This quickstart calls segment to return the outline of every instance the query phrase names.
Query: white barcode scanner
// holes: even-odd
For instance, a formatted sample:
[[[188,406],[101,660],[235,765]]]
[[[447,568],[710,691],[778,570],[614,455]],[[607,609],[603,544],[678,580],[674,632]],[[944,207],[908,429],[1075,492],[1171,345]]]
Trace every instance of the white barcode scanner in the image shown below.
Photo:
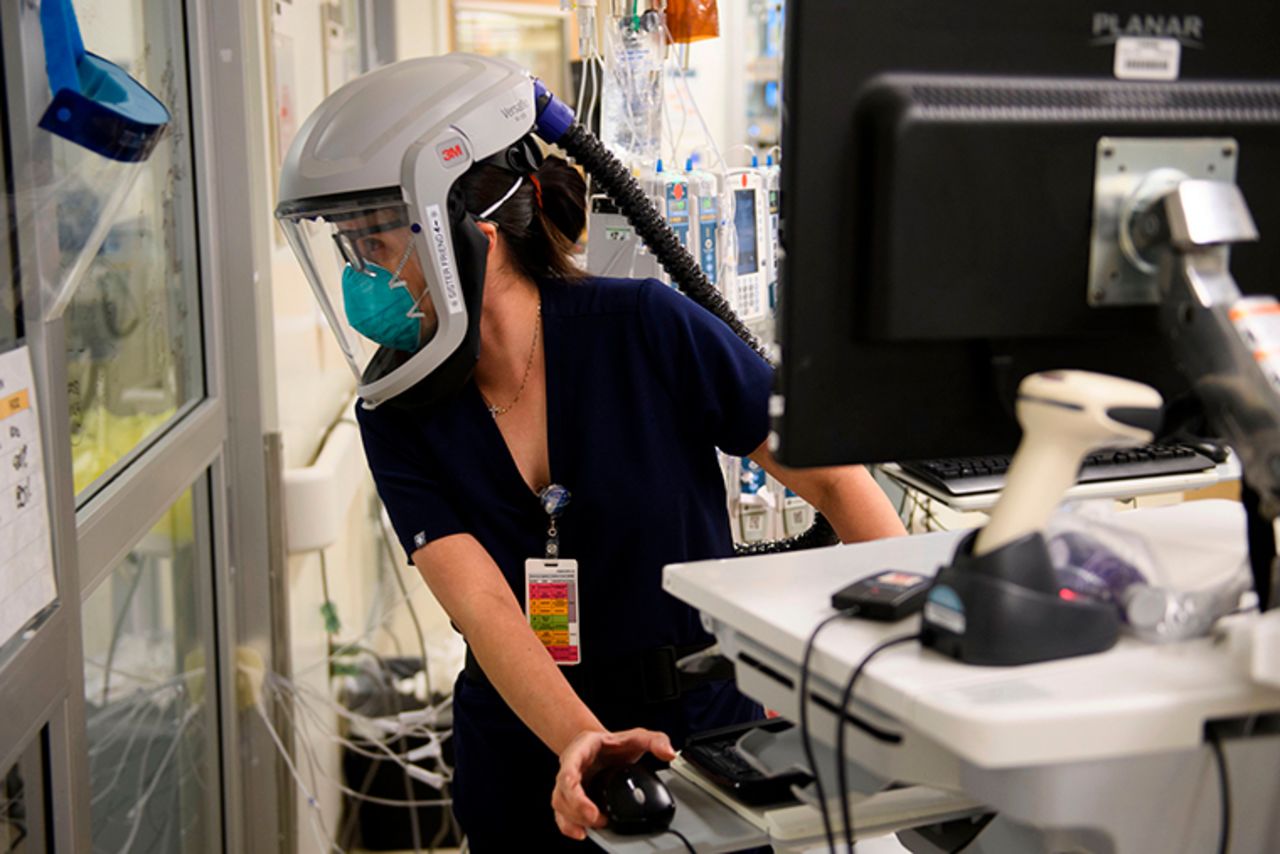
[[[1032,533],[1043,530],[1066,490],[1074,484],[1085,456],[1099,448],[1137,446],[1152,442],[1161,422],[1162,395],[1143,383],[1090,372],[1061,370],[1036,373],[1024,378],[1017,389],[1016,414],[1024,433],[1006,476],[1004,489],[987,525],[979,532],[972,551],[976,558]]]

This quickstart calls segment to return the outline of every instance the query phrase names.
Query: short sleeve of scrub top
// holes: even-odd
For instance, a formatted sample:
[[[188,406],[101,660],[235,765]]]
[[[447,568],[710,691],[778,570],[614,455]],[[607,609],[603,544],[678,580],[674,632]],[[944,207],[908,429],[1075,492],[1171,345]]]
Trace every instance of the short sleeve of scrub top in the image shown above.
[[[773,370],[721,320],[672,289],[657,283],[647,284],[640,294],[644,331],[653,352],[655,367],[676,396],[678,405],[690,423],[698,427],[707,441],[731,456],[747,456],[763,443],[768,431],[768,399]]]
[[[416,445],[412,437],[396,427],[399,418],[377,417],[357,403],[356,412],[368,464],[374,475],[377,489],[407,556],[411,556],[416,550],[437,539],[467,531],[455,508],[448,486],[426,448]]]

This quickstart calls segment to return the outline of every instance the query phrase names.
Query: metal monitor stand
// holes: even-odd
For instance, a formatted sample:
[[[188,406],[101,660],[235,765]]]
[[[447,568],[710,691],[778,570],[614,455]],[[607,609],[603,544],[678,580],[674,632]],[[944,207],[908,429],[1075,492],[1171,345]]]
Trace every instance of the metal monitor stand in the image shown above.
[[[1161,320],[1180,368],[1192,385],[1214,433],[1227,441],[1241,459],[1244,481],[1257,497],[1250,528],[1263,524],[1269,529],[1280,512],[1280,350],[1280,304],[1271,296],[1244,296],[1227,268],[1227,252],[1231,244],[1258,240],[1258,232],[1239,188],[1230,182],[1185,179],[1129,223],[1136,250],[1149,260],[1156,260],[1161,293]],[[1276,605],[1277,561],[1273,546],[1269,555],[1253,555],[1255,586],[1262,610]]]

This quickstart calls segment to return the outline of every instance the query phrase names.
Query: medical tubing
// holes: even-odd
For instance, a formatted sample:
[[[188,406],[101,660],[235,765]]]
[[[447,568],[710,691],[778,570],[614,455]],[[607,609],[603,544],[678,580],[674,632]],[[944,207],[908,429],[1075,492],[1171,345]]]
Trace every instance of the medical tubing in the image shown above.
[[[773,363],[755,335],[743,324],[723,297],[708,280],[699,263],[680,242],[674,231],[653,205],[640,185],[621,162],[584,126],[576,122],[555,142],[584,167],[593,180],[603,188],[680,290],[720,319],[740,338],[767,362]]]

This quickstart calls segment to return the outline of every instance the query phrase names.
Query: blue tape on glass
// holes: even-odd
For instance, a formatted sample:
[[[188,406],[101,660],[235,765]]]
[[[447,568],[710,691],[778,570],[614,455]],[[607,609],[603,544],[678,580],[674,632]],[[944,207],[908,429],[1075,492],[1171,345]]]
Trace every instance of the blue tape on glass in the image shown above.
[[[170,113],[163,103],[119,66],[86,51],[70,0],[43,0],[40,11],[48,80],[53,99],[39,123],[40,127],[110,159],[125,162],[145,161],[160,140],[171,119]]]

